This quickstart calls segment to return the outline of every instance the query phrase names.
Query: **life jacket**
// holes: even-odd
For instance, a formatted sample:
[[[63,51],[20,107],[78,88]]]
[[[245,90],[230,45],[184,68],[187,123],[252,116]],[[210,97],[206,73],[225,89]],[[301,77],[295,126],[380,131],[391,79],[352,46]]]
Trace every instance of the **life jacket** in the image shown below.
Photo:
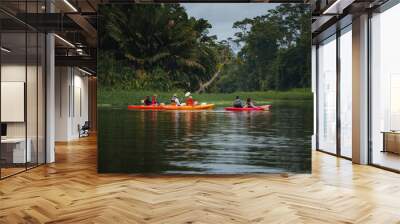
[[[186,104],[189,106],[193,106],[194,105],[194,101],[193,98],[189,98],[186,100]]]
[[[233,104],[234,107],[241,108],[243,107],[242,102],[240,99],[236,99]]]
[[[152,103],[153,102],[149,99],[145,99],[144,102],[145,105],[151,105]]]

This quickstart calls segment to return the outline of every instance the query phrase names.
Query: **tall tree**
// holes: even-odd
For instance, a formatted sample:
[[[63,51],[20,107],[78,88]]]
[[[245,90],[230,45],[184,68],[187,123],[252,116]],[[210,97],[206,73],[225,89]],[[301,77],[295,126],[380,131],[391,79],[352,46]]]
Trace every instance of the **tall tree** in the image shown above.
[[[218,89],[224,91],[245,90],[243,91],[277,89],[279,90],[310,86],[311,30],[311,16],[309,6],[304,4],[282,4],[277,7],[268,11],[265,15],[252,18],[248,18],[234,23],[233,28],[240,30],[235,35],[235,42],[242,47],[238,54],[237,64],[232,68],[228,68],[229,72],[222,72],[221,78],[216,84]],[[227,87],[228,83],[237,87],[234,89]]]
[[[204,82],[211,78],[215,71],[220,59],[218,56],[220,46],[216,41],[216,37],[210,36],[208,30],[211,26],[206,20],[202,19],[189,18],[183,7],[178,4],[144,4],[136,7],[126,7],[122,5],[114,5],[101,9],[102,21],[101,27],[105,27],[101,34],[105,36],[101,42],[101,50],[112,51],[118,56],[128,62],[131,67],[135,70],[137,78],[146,78],[146,76],[152,76],[155,70],[165,73],[164,75],[174,82],[174,86],[181,88],[197,89],[200,82]]]

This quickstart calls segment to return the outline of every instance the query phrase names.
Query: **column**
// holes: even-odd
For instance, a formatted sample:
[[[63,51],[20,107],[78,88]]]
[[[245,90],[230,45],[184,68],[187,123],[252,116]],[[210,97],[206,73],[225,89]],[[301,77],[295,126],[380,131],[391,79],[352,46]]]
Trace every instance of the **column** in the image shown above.
[[[55,45],[54,34],[50,33],[46,35],[46,163],[50,163],[55,162],[55,147],[54,143],[55,125]],[[46,1],[47,12],[51,12],[54,11],[54,6],[50,1]]]
[[[353,49],[352,62],[353,65],[352,70],[353,75],[352,82],[352,93],[353,97],[352,102],[352,159],[354,163],[361,164],[368,164],[368,88],[368,14],[364,14],[353,19],[352,32],[352,51]]]

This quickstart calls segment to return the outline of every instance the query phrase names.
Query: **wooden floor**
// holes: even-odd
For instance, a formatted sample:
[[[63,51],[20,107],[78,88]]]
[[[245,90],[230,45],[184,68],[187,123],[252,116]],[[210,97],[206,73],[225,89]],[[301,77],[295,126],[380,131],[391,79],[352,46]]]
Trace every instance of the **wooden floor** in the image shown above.
[[[380,165],[386,167],[397,170],[400,170],[400,155],[398,154],[393,153],[389,152],[383,152],[376,150],[375,149],[373,156],[373,160],[374,164]]]
[[[0,181],[0,223],[164,223],[211,223],[215,224],[232,223],[394,223],[400,223],[400,175],[368,166],[353,165],[348,161],[318,152],[313,152],[313,175],[201,176],[158,176],[150,177],[126,175],[100,175],[96,173],[96,145],[94,137],[80,141],[57,145],[57,163],[40,167],[4,180]]]
[[[21,168],[12,168],[14,167],[8,168],[9,167],[5,168],[1,168],[1,172],[2,178],[5,177],[10,176],[14,174],[22,172],[26,170],[25,167]]]

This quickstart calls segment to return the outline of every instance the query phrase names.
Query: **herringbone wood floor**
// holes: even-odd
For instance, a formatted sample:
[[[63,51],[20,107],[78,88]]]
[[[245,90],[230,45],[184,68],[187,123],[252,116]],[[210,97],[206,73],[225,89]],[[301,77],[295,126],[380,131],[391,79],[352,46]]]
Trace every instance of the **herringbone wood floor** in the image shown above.
[[[211,223],[215,224],[224,223],[383,223],[400,223],[400,175],[368,166],[353,165],[348,161],[318,152],[313,152],[313,175],[307,175],[199,176],[154,176],[150,177],[127,175],[100,175],[96,173],[96,147],[95,138],[91,137],[80,141],[57,145],[57,163],[40,167],[10,178],[0,181],[0,223],[152,223]]]

